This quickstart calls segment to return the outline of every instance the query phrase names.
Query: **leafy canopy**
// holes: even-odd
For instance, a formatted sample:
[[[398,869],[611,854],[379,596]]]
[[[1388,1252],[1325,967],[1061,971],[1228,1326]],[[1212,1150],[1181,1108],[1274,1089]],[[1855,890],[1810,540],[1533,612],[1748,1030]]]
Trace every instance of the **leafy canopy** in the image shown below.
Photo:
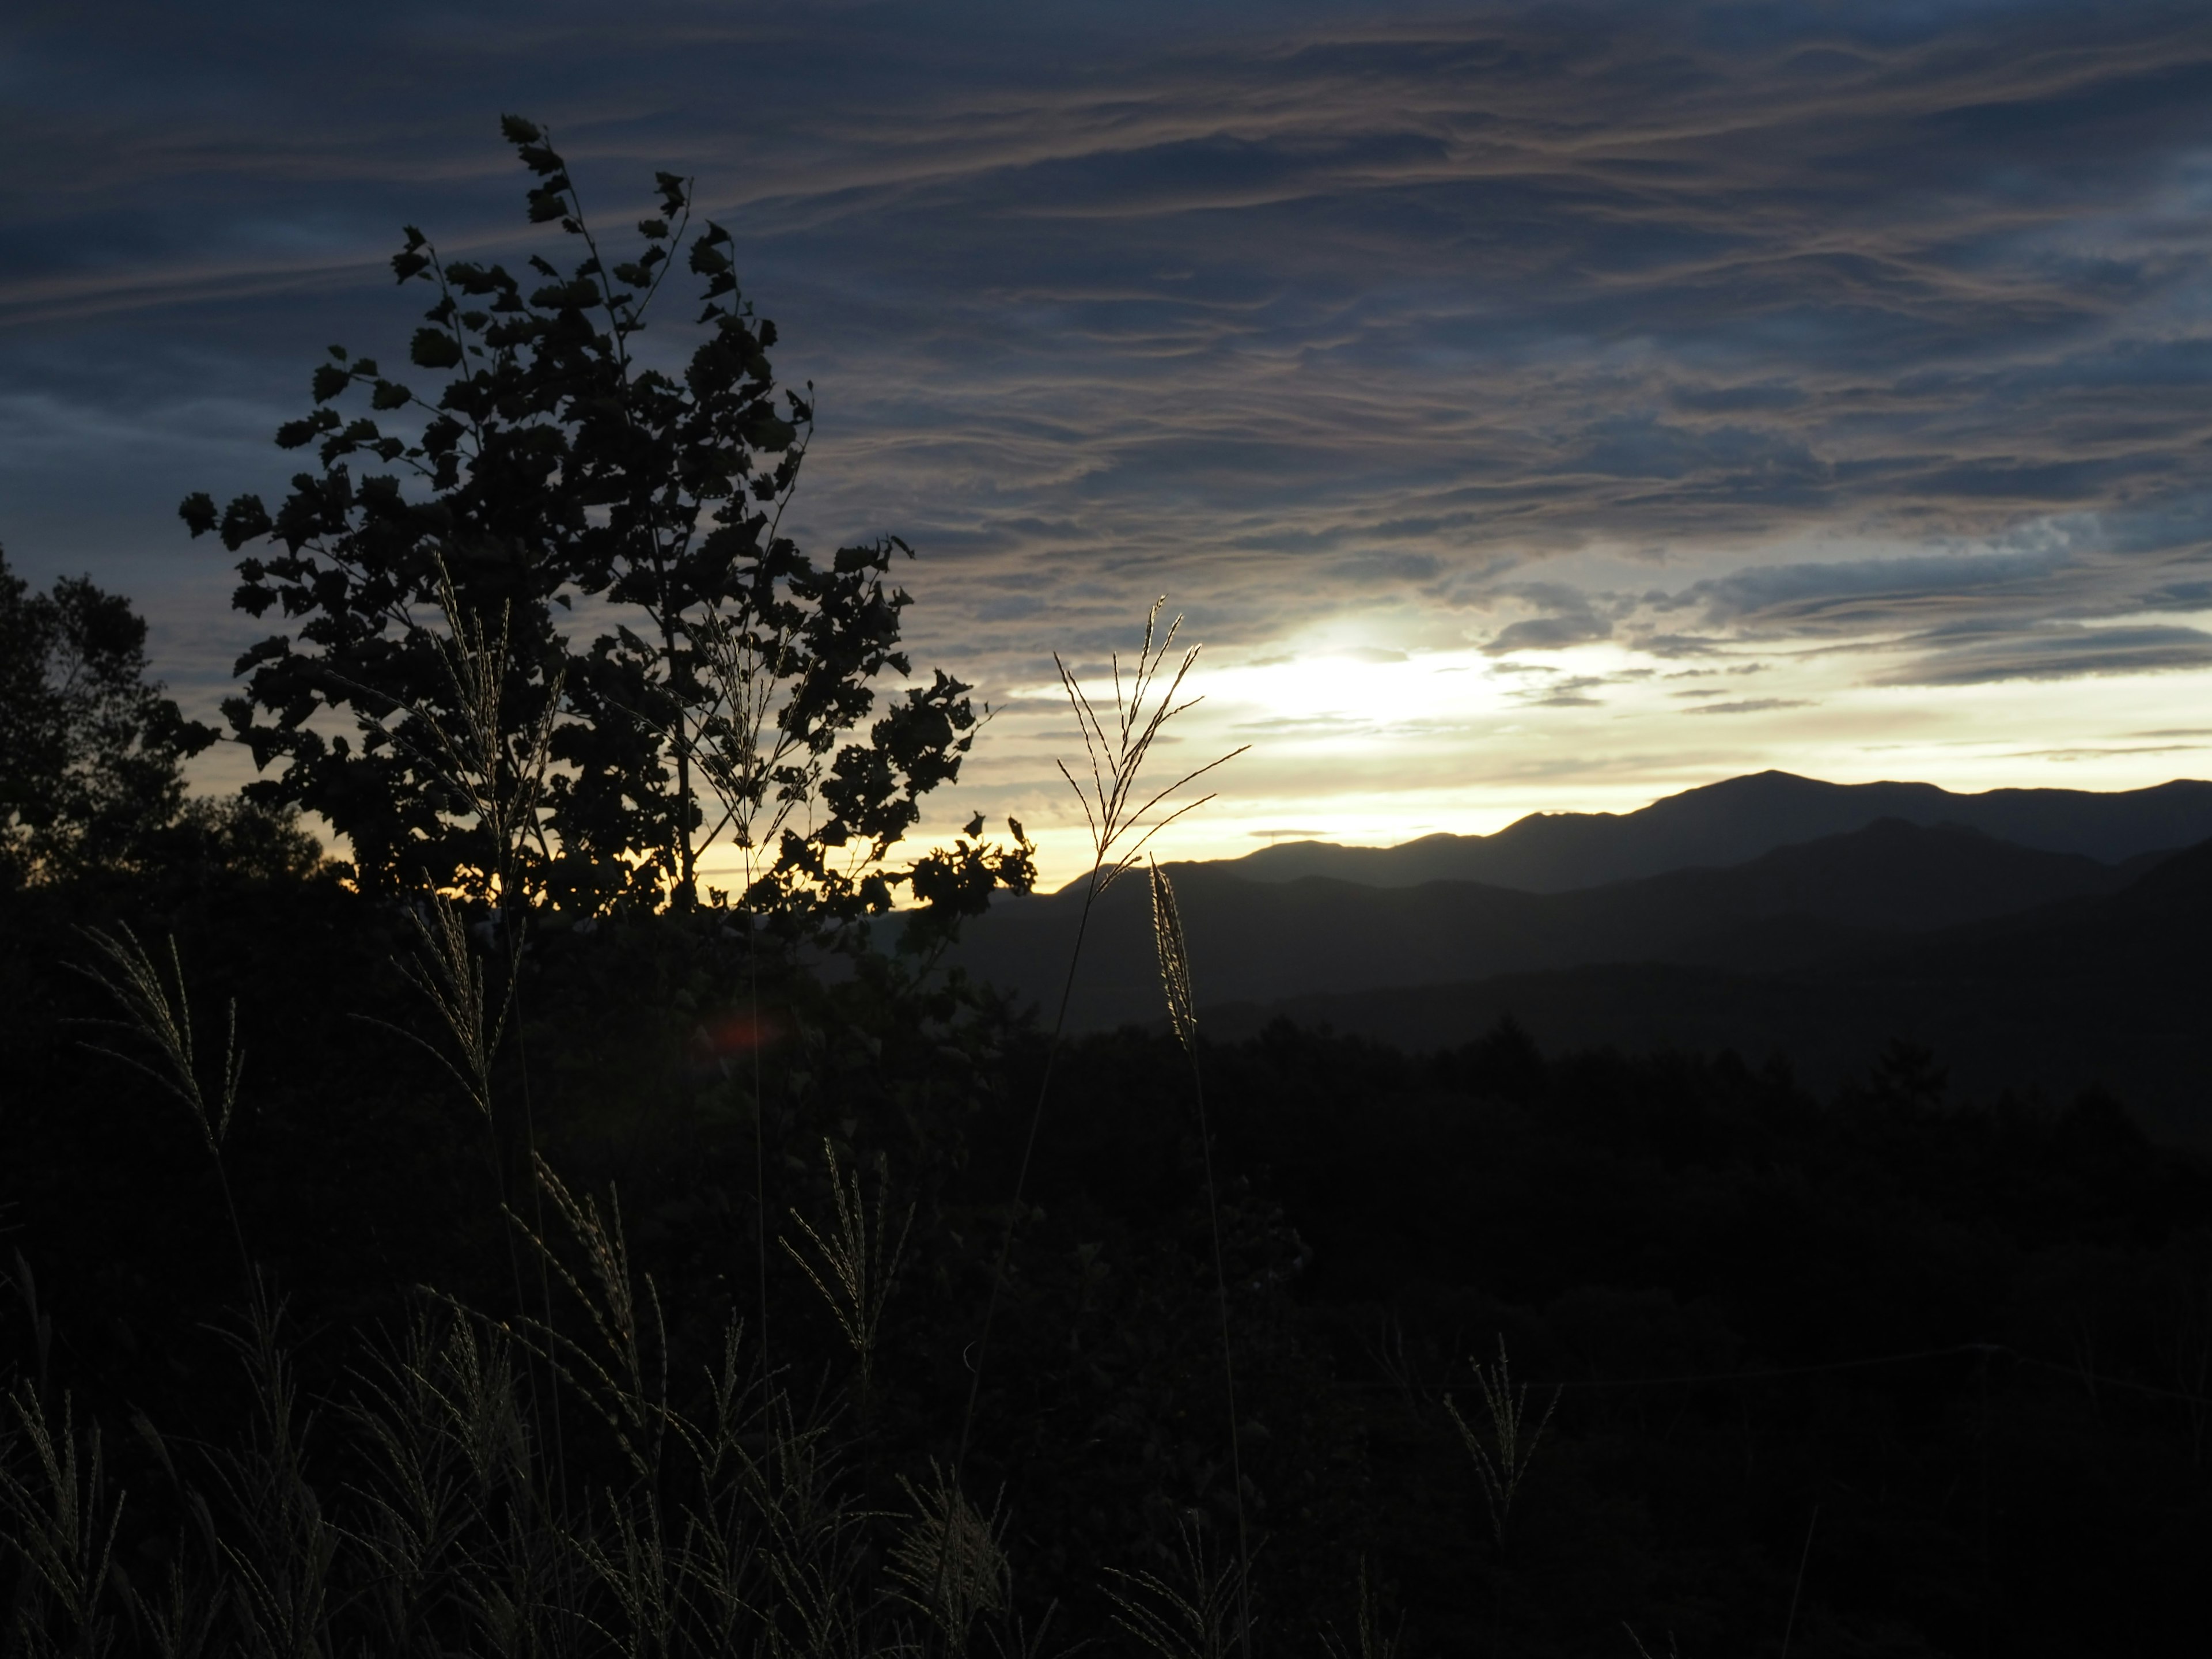
[[[244,687],[224,714],[264,774],[251,793],[323,813],[351,842],[364,890],[521,890],[574,909],[697,902],[699,854],[723,836],[747,852],[748,902],[838,916],[884,908],[903,881],[935,909],[980,908],[993,886],[1030,880],[1030,847],[1017,823],[1009,846],[969,837],[903,871],[885,863],[931,790],[955,781],[981,722],[964,684],[945,673],[885,694],[874,683],[913,673],[899,638],[908,594],[889,581],[893,560],[913,551],[895,536],[842,548],[818,564],[780,531],[812,431],[811,392],[777,387],[767,355],[777,335],[740,292],[728,232],[710,220],[694,232],[690,181],[661,172],[632,258],[604,252],[567,165],[542,127],[507,116],[501,127],[527,171],[530,222],[558,224],[576,255],[565,270],[534,255],[522,267],[446,258],[412,226],[392,268],[435,295],[410,345],[408,381],[337,345],[313,376],[313,410],[278,429],[276,442],[313,457],[275,512],[248,494],[221,510],[202,492],[179,508],[194,536],[215,531],[241,559],[236,605],[287,623],[240,659]],[[679,262],[696,280],[700,306],[688,358],[640,350],[648,317]],[[490,711],[498,728],[469,750],[482,776],[457,776],[455,734]],[[529,800],[509,847],[482,802]],[[542,792],[527,775],[550,755]]]

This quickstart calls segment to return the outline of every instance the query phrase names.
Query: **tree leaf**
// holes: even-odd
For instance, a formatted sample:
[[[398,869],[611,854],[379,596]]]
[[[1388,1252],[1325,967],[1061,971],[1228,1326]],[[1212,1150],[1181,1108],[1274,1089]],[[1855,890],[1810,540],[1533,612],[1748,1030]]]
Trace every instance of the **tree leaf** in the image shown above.
[[[450,335],[439,329],[426,327],[416,331],[410,343],[410,360],[419,367],[433,369],[451,368],[462,362],[461,348]]]

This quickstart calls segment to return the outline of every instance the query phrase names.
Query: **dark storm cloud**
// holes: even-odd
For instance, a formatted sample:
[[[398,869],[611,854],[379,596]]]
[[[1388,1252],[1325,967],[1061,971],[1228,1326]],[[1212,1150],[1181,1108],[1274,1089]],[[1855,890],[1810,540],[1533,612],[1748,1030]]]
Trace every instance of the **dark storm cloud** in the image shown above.
[[[778,367],[821,386],[823,429],[799,514],[815,539],[897,529],[923,549],[914,620],[927,644],[1003,684],[1054,647],[1094,655],[1164,588],[1217,642],[1254,645],[1364,605],[1460,615],[1494,655],[1610,639],[1666,656],[1719,650],[1738,637],[1911,640],[1917,683],[2171,666],[2195,648],[2191,629],[2087,625],[2136,611],[2188,611],[2208,586],[2203,459],[2212,450],[2212,22],[2188,7],[1972,4],[1480,8],[1444,17],[1314,5],[1097,9],[392,6],[368,12],[229,3],[16,9],[7,27],[0,132],[12,161],[0,235],[0,532],[20,563],[117,568],[127,583],[219,595],[222,557],[179,541],[170,508],[185,489],[280,488],[286,467],[264,441],[329,340],[391,353],[413,319],[378,267],[406,220],[455,249],[522,250],[517,176],[490,130],[502,107],[551,121],[607,222],[620,222],[654,167],[681,167],[738,234],[748,289],[785,327]],[[1641,602],[1541,567],[1607,551],[1665,562],[1669,579]],[[218,659],[253,631],[179,599],[165,626]],[[1784,556],[1825,537],[1887,548],[1891,557]],[[1996,630],[1968,645],[1931,635],[1960,618]]]

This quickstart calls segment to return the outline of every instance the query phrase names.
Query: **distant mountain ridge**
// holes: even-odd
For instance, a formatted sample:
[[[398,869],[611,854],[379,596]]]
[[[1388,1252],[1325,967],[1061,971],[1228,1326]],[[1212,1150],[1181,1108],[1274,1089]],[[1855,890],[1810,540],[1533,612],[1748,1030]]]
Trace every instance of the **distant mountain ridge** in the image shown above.
[[[1912,781],[1838,785],[1772,769],[1683,792],[1626,814],[1533,814],[1489,836],[1437,835],[1389,848],[1347,847],[1321,842],[1283,842],[1220,865],[1251,882],[1283,882],[1317,876],[1375,887],[1410,887],[1437,880],[1472,881],[1534,893],[1557,893],[1692,867],[1725,867],[1782,847],[1853,832],[1885,817],[1924,826],[1959,824],[2028,849],[2080,854],[2108,864],[2212,839],[2212,782],[2184,779],[2140,790],[2107,793],[2060,789],[2002,789],[1966,795]]]
[[[1540,893],[1461,880],[1390,888],[1316,877],[1258,883],[1243,875],[1243,861],[1172,866],[1200,1001],[1259,1004],[1610,963],[1666,963],[1758,971],[1795,969],[1895,943],[1930,928],[2008,915],[2059,900],[2113,892],[2133,878],[2137,868],[2013,845],[1968,829],[1885,819],[1846,834],[1778,848],[1728,869],[1695,868],[1565,892]],[[1077,1029],[1158,1018],[1161,1000],[1145,884],[1133,877],[1113,888],[1092,914],[1069,1017]],[[1081,903],[1078,891],[999,906],[968,930],[952,959],[976,976],[1040,1004],[1058,989]]]
[[[1535,814],[1491,836],[1433,836],[1389,849],[1290,843],[1235,860],[1174,866],[1203,1031],[1232,1040],[1286,1017],[1423,1050],[1469,1042],[1510,1015],[1547,1048],[1735,1049],[1755,1063],[1778,1055],[1822,1089],[1863,1073],[1893,1037],[1924,1043],[1976,1094],[2008,1089],[2056,1097],[2097,1083],[2116,1089],[2166,1136],[2212,1144],[2212,782],[2184,780],[2130,793],[2007,789],[1966,796],[1912,782],[1841,786],[1771,771],[1683,793],[1630,814]],[[1073,1030],[1161,1021],[1163,1008],[1144,880],[1135,876],[1112,889],[1092,915],[1069,1016]],[[1025,1002],[1056,1000],[1081,904],[1080,883],[1057,894],[1000,904],[971,927],[951,959]]]

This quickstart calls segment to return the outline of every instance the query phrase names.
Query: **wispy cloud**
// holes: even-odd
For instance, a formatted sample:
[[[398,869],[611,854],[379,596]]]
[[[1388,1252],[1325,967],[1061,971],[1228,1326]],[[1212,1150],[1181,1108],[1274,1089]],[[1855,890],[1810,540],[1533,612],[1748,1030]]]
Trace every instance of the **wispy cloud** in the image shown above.
[[[2212,635],[2192,629],[2163,626],[2085,627],[2076,624],[2051,624],[1954,643],[1935,642],[1910,665],[1879,677],[1878,683],[1899,685],[1966,685],[2007,680],[2058,679],[2092,675],[2133,674],[2212,666]]]
[[[403,222],[500,258],[553,240],[520,225],[520,180],[493,132],[503,108],[551,122],[603,219],[619,226],[661,166],[685,170],[737,235],[746,289],[783,329],[778,368],[820,387],[823,429],[793,524],[811,542],[896,530],[915,543],[916,645],[1004,701],[1053,649],[1096,658],[1164,590],[1215,647],[1264,656],[1322,624],[1365,615],[1374,650],[1474,647],[1497,665],[1581,648],[1693,665],[1749,649],[1856,652],[1867,683],[1930,686],[2205,666],[2212,639],[2181,622],[2212,605],[2212,18],[2153,4],[1475,6],[1441,17],[1344,5],[741,9],[689,0],[645,9],[401,3],[366,14],[219,0],[188,9],[125,1],[15,18],[0,135],[13,163],[0,239],[0,419],[39,436],[0,455],[0,539],[25,568],[107,568],[163,604],[172,677],[209,690],[255,625],[225,615],[220,557],[182,543],[169,511],[187,489],[281,490],[289,462],[265,442],[328,342],[393,355],[416,320],[380,264]],[[1601,675],[1532,680],[1522,702],[1593,707]],[[1802,702],[1781,696],[1705,704],[1714,714]]]
[[[1698,703],[1683,711],[1695,714],[1747,714],[1812,706],[1807,699],[1765,698]]]

